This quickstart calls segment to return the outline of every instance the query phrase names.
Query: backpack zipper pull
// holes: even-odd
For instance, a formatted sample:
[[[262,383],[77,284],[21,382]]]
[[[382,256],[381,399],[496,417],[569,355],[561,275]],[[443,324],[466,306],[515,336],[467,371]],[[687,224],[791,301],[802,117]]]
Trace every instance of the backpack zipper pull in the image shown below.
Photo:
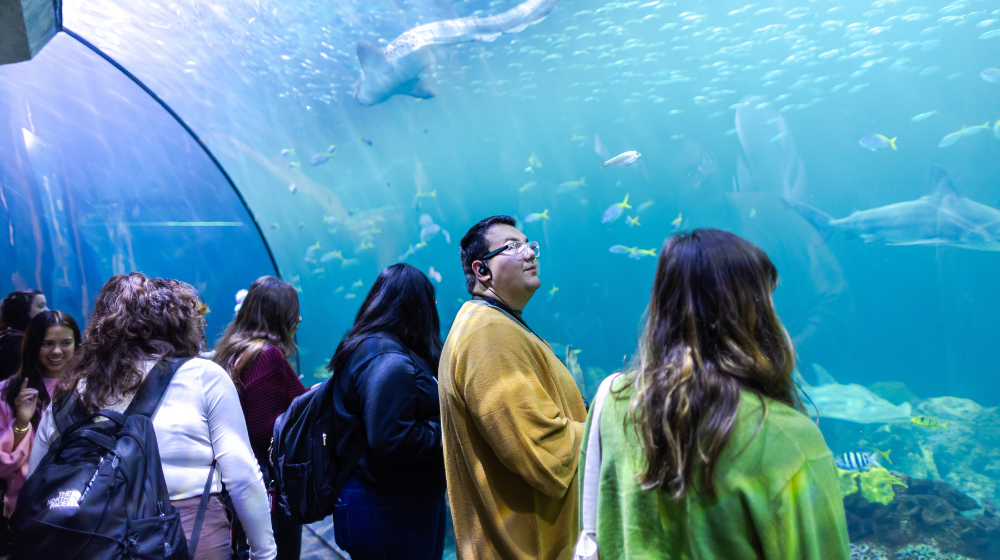
[[[325,448],[326,444],[327,434],[323,432],[322,437],[322,444]]]

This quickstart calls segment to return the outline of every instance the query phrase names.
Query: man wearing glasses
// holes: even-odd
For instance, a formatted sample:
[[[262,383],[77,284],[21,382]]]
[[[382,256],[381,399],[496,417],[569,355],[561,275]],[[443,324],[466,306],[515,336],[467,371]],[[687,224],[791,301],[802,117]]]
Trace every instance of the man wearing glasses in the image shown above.
[[[529,242],[510,216],[495,216],[479,221],[461,240],[461,257],[469,293],[474,297],[460,309],[443,348],[439,368],[439,386],[443,440],[449,497],[455,527],[457,552],[459,560],[524,559],[569,559],[578,529],[578,493],[576,472],[587,409],[570,373],[545,342],[521,318],[521,312],[539,286],[538,242]]]

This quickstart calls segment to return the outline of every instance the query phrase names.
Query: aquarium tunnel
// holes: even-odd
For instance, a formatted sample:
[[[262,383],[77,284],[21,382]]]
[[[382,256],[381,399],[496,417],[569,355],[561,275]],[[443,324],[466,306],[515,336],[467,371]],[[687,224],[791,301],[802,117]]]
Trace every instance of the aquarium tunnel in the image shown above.
[[[1000,558],[994,525],[1000,467],[1000,367],[997,360],[1000,289],[1000,0],[721,0],[550,0],[551,11],[529,25],[439,42],[397,59],[412,75],[370,64],[362,77],[359,41],[383,49],[408,29],[440,21],[507,13],[520,0],[63,0],[53,37],[27,60],[0,65],[0,290],[40,289],[50,305],[86,322],[96,292],[111,275],[134,271],[186,280],[198,289],[210,307],[208,340],[214,341],[233,317],[236,293],[263,275],[278,275],[298,288],[302,312],[296,367],[306,387],[330,376],[325,367],[379,271],[403,260],[433,277],[444,337],[467,294],[457,245],[466,229],[485,216],[508,213],[540,248],[541,286],[523,315],[560,357],[575,353],[575,379],[585,397],[633,356],[662,241],[674,232],[709,227],[730,230],[765,249],[779,270],[776,308],[794,343],[801,383],[833,453],[891,449],[889,492],[844,492],[853,541],[887,557],[925,550],[973,558]],[[940,516],[894,506],[904,494]],[[638,161],[606,165],[614,156],[636,150]]]

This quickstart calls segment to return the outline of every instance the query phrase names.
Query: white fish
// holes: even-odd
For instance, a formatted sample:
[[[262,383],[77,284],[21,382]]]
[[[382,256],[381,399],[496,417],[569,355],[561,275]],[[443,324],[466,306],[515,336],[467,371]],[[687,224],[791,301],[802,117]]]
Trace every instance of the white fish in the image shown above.
[[[918,122],[926,119],[937,114],[938,112],[936,109],[931,111],[919,114],[911,118],[911,122]]]
[[[420,236],[421,241],[425,242],[437,235],[438,233],[442,234],[448,244],[450,244],[450,234],[433,221],[433,219],[427,214],[422,214],[419,218],[419,223],[421,227]]]
[[[608,166],[625,167],[633,164],[641,157],[642,153],[632,150],[634,151],[628,151],[618,155],[604,162],[603,161],[603,166]]]
[[[428,273],[429,277],[434,280],[438,283],[442,283],[442,277],[439,271],[436,271],[433,266],[430,266]]]

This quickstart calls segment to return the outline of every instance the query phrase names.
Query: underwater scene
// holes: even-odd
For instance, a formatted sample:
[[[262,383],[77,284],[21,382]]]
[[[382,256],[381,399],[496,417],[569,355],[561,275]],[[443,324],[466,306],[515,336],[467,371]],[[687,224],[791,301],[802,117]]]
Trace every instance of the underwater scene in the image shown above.
[[[4,238],[0,292],[36,287],[51,295],[49,305],[85,317],[103,280],[132,269],[190,281],[210,305],[210,342],[231,319],[236,293],[261,275],[278,273],[301,292],[298,370],[307,387],[329,376],[325,366],[382,268],[402,260],[423,270],[435,283],[443,338],[467,295],[457,242],[471,225],[485,216],[508,213],[540,248],[540,288],[523,312],[526,321],[564,359],[586,399],[634,353],[660,247],[670,233],[708,226],[730,230],[765,249],[780,271],[774,303],[795,344],[802,397],[837,458],[855,558],[1000,558],[1000,378],[996,351],[1000,294],[1000,0],[711,0],[327,0],[64,0],[64,25],[130,73],[134,80],[76,39],[60,33],[33,61],[0,67],[0,104],[9,124],[0,131],[0,223]]]

